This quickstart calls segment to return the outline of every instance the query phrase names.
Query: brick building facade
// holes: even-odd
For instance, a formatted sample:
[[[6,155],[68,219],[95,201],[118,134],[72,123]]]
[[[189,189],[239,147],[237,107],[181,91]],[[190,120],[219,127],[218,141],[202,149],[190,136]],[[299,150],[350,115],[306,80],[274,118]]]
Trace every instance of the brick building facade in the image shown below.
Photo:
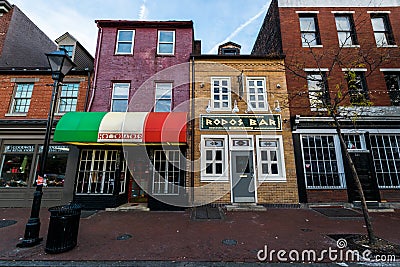
[[[398,174],[400,155],[398,151],[400,136],[399,120],[400,52],[398,45],[400,38],[400,8],[397,1],[357,1],[357,4],[346,1],[309,1],[273,0],[271,4],[252,51],[253,55],[272,54],[285,54],[286,75],[290,104],[290,112],[295,150],[300,202],[352,202],[359,199],[354,187],[354,182],[343,157],[337,135],[325,105],[339,96],[348,95],[340,104],[342,108],[339,117],[347,147],[354,161],[368,201],[399,202],[400,178]],[[371,107],[360,107],[356,100],[360,97],[373,103]],[[346,75],[355,75],[353,81],[346,80]]]
[[[83,204],[85,208],[106,208],[115,207],[128,202],[147,202],[150,209],[168,209],[187,205],[185,160],[187,145],[186,121],[189,108],[189,58],[193,51],[194,44],[193,21],[141,21],[97,20],[98,36],[93,84],[88,103],[87,112],[70,113],[63,117],[56,130],[55,139],[61,142],[74,144],[79,151],[75,158],[75,179],[74,200]]]
[[[296,174],[293,153],[293,145],[290,124],[289,109],[283,104],[287,102],[287,94],[283,58],[274,56],[269,57],[261,56],[240,55],[240,46],[236,46],[237,51],[233,51],[232,43],[228,43],[229,49],[219,48],[219,55],[201,55],[192,57],[193,83],[193,99],[195,124],[193,129],[194,140],[193,145],[194,169],[193,176],[194,194],[194,205],[199,205],[212,203],[228,205],[232,208],[243,208],[244,205],[253,209],[268,204],[297,204],[298,200]]]
[[[58,45],[51,40],[16,6],[12,6],[6,1],[1,1],[0,31],[2,32],[0,40],[0,86],[1,90],[0,99],[3,104],[0,108],[0,168],[1,172],[0,181],[0,207],[30,207],[32,200],[39,163],[50,105],[53,86],[49,65],[45,53],[50,53],[57,49]],[[67,172],[68,159],[70,147],[52,142],[50,147],[46,170],[46,178],[43,197],[43,207],[66,203],[72,199],[73,180],[64,178],[72,176]],[[91,72],[93,64],[93,58],[81,47],[80,49],[91,64],[79,64],[64,80],[57,102],[57,113],[55,117],[55,124],[62,115],[71,110],[84,110]],[[76,40],[71,44],[75,46],[80,44]]]

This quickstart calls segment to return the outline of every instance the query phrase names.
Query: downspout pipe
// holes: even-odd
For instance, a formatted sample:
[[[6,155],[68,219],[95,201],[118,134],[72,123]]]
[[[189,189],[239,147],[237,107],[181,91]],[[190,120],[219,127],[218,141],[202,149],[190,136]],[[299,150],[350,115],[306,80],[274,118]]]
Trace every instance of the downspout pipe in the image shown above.
[[[194,157],[195,139],[194,141],[195,133],[195,58],[196,57],[192,56],[192,72],[191,93],[191,176],[190,174],[191,182],[190,184],[191,188],[191,205],[193,208],[194,204],[194,169],[195,171],[194,164]]]
[[[91,89],[91,79],[90,81],[91,75],[91,70],[89,68],[85,68],[86,72],[87,70],[88,77],[86,94],[85,99],[84,111],[87,111],[88,106],[89,94],[89,93]]]
[[[94,76],[93,78],[94,82],[90,99],[86,112],[87,111],[89,112],[91,110],[97,86],[97,78],[99,63],[101,47],[103,34],[102,28],[100,26],[99,30],[99,34],[97,47],[96,56],[95,55],[96,60],[94,68]]]

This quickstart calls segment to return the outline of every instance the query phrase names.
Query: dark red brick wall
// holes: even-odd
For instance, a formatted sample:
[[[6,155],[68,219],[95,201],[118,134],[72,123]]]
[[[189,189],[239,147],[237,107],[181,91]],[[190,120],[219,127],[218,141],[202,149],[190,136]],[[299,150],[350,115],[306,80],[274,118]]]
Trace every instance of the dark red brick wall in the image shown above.
[[[392,190],[382,189],[381,191],[380,189],[381,201],[394,202],[400,202],[400,190]]]
[[[307,197],[308,203],[317,203],[332,202],[330,203],[339,202],[348,202],[347,190],[321,190],[317,189],[319,190],[307,190]]]
[[[42,75],[23,75],[19,74],[11,75],[3,75],[0,76],[0,104],[0,119],[19,119],[23,120],[30,119],[47,119],[48,113],[49,112],[53,81],[50,74]],[[37,78],[40,80],[34,83],[34,86],[29,110],[26,116],[5,116],[9,113],[16,83],[11,81],[12,78]],[[77,111],[83,111],[85,103],[87,87],[87,76],[84,75],[80,76],[75,76],[74,78],[82,79],[79,90]],[[70,74],[67,78],[73,78]],[[59,115],[55,118],[58,119]]]
[[[115,51],[116,39],[118,28],[114,27],[104,27],[98,41],[97,61],[95,67],[96,71],[94,85],[95,90],[93,102],[90,111],[110,111],[112,92],[112,86],[113,82],[127,82],[131,84],[130,98],[135,94],[134,104],[130,106],[130,111],[150,111],[154,103],[154,81],[161,81],[169,82],[174,81],[174,86],[179,86],[173,90],[173,108],[184,102],[189,100],[189,62],[193,47],[193,28],[177,28],[175,35],[176,42],[174,56],[157,56],[157,48],[158,28],[129,28],[125,27],[122,29],[135,29],[135,36],[134,51],[133,55],[114,55]],[[161,72],[164,70],[183,63],[188,63],[185,65],[173,68],[171,72]],[[159,73],[158,77],[154,80],[146,83],[144,82],[157,73]],[[140,87],[140,95],[136,94]]]
[[[280,8],[281,27],[283,50],[286,55],[286,65],[298,74],[304,75],[305,73],[301,70],[305,68],[318,68],[317,60],[321,68],[325,68],[334,69],[329,79],[329,87],[331,91],[335,91],[336,85],[342,85],[347,89],[343,75],[342,68],[351,67],[368,68],[367,76],[373,70],[371,75],[367,79],[367,84],[370,94],[371,101],[377,106],[391,105],[390,100],[386,90],[386,86],[383,75],[379,68],[400,68],[400,50],[398,47],[392,48],[377,48],[374,37],[370,19],[370,15],[366,11],[390,11],[389,17],[396,43],[400,45],[400,7],[392,8],[387,7],[377,8],[317,8],[311,7],[309,8]],[[300,29],[298,15],[295,11],[320,11],[317,15],[323,48],[313,48],[312,50],[317,59],[316,61],[309,48],[301,46]],[[356,27],[357,36],[360,48],[344,48],[339,52],[339,45],[334,16],[331,11],[356,11],[353,15]],[[315,115],[315,112],[310,112],[306,80],[302,77],[295,76],[291,71],[287,71],[287,82],[289,93],[292,97],[291,106],[291,114]],[[331,66],[334,58],[338,53],[343,61],[343,65],[336,64],[333,68]],[[368,55],[368,60],[360,60],[360,54]],[[381,62],[381,58],[389,56],[389,60]],[[334,97],[333,93],[330,97]]]

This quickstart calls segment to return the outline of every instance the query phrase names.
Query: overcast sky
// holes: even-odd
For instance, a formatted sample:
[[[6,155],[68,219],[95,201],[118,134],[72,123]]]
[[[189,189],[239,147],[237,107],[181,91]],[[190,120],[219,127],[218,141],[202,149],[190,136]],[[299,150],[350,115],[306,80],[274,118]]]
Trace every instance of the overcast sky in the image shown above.
[[[67,32],[73,35],[94,57],[97,35],[97,28],[94,20],[103,19],[128,20],[192,20],[194,23],[195,39],[202,41],[202,53],[216,54],[218,45],[228,41],[236,42],[242,46],[242,54],[249,54],[251,50],[271,0],[70,0],[66,1],[54,0],[7,0],[17,6],[44,32],[53,40]]]

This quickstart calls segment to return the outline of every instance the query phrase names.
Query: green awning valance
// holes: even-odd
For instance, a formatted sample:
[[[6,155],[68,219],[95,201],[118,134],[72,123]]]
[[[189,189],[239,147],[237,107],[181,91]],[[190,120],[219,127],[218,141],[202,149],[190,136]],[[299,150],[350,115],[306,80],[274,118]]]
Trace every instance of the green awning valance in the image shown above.
[[[71,143],[73,142],[92,143],[96,143],[98,138],[98,130],[101,122],[103,118],[108,112],[69,112],[62,116],[62,117],[58,123],[54,135],[54,141],[57,142]]]

